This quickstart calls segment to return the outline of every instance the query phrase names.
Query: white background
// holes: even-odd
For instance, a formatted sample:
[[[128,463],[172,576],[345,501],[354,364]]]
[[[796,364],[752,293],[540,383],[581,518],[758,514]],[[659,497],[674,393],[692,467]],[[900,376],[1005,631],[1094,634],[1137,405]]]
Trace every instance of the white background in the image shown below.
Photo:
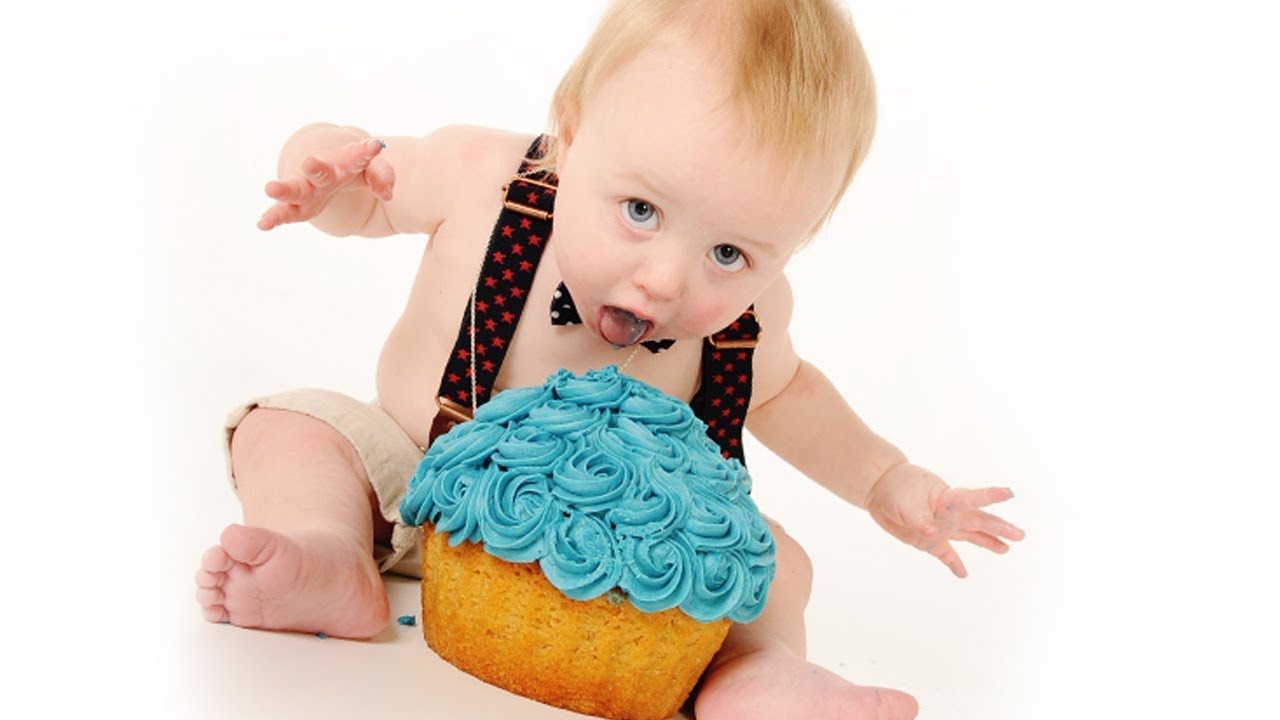
[[[955,485],[1010,485],[1019,495],[1001,509],[1030,535],[1005,558],[967,550],[971,577],[963,583],[752,445],[757,500],[809,549],[818,571],[809,617],[811,658],[855,681],[901,687],[920,697],[923,718],[1236,717],[1261,706],[1274,669],[1277,488],[1277,163],[1274,22],[1241,2],[944,3],[862,0],[849,3],[878,77],[881,123],[871,155],[829,228],[793,262],[797,347],[830,375],[864,420]],[[304,225],[262,234],[254,228],[280,145],[295,128],[318,119],[361,126],[378,135],[417,134],[457,121],[535,132],[543,127],[550,91],[598,17],[601,2],[55,3],[7,12],[0,35],[3,75],[3,300],[4,586],[5,701],[47,713],[120,707],[137,716],[219,716],[207,648],[216,628],[200,621],[190,579],[202,551],[239,512],[224,479],[217,436],[226,409],[254,393],[314,384],[369,398],[377,353],[404,300],[425,238],[332,239]],[[225,658],[252,652],[262,633],[217,633]],[[377,663],[376,645],[332,644],[335,662]],[[356,687],[307,687],[304,695],[339,700]]]

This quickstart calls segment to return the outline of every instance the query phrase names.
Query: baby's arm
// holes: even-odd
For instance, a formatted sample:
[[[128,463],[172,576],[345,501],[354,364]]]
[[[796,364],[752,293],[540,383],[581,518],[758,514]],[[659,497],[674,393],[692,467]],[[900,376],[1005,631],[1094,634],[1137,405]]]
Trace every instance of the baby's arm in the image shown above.
[[[359,128],[314,123],[299,130],[285,143],[278,161],[279,180],[268,182],[265,194],[277,201],[261,218],[258,226],[265,231],[289,222],[309,221],[316,227],[335,236],[380,237],[398,233],[432,233],[448,215],[457,183],[449,169],[455,168],[473,130],[459,126],[442,128],[422,138],[394,137],[376,140]]]
[[[908,461],[902,451],[872,431],[856,414],[824,374],[796,354],[787,331],[792,312],[792,298],[789,283],[783,275],[756,304],[763,330],[753,365],[754,378],[752,402],[746,425],[753,435],[788,463],[838,496],[858,507],[865,508],[871,488],[889,469]]]
[[[939,476],[908,462],[904,453],[874,432],[857,416],[827,377],[795,353],[787,332],[792,306],[790,287],[784,276],[756,304],[763,330],[755,358],[752,406],[746,424],[754,436],[787,462],[846,501],[868,510],[875,521],[894,537],[939,559],[960,578],[968,574],[950,540],[963,540],[1001,554],[1009,549],[1001,539],[1022,540],[1024,531],[980,508],[1013,497],[1009,488],[950,488]]]

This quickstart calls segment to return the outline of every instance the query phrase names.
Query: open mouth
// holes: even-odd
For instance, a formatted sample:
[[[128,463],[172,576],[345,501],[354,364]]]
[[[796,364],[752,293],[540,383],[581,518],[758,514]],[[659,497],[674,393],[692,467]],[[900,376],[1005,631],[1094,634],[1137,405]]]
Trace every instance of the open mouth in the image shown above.
[[[641,340],[649,333],[653,326],[652,321],[642,318],[627,310],[613,306],[605,306],[599,311],[598,324],[600,335],[615,347],[624,347],[633,345]]]

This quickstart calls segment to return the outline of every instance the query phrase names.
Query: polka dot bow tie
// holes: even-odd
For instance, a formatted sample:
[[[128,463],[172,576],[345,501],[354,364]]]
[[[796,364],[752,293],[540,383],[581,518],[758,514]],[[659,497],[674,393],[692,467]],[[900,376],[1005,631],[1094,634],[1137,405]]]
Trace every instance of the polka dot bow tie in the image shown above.
[[[576,308],[573,300],[565,284],[561,282],[555,290],[550,310],[551,321],[553,325],[561,326],[582,324],[581,318]],[[653,353],[658,353],[669,348],[675,343],[675,339],[663,339],[659,340],[645,340],[639,344]]]

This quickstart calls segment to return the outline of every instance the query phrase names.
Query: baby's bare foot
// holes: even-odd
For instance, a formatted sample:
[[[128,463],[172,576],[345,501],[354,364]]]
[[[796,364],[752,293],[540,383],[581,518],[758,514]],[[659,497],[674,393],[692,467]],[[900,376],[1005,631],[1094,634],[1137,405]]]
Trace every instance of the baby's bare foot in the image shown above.
[[[279,533],[263,528],[230,524],[221,535],[220,544],[208,549],[196,574],[197,596],[206,620],[262,629],[319,632],[337,637],[369,638],[384,628],[389,612],[384,586],[370,554],[341,536],[318,532]]]
[[[783,649],[756,651],[727,661],[710,671],[696,699],[695,710],[698,720],[910,720],[917,716],[918,704],[912,696],[894,690],[853,685],[835,674],[811,664]]]

